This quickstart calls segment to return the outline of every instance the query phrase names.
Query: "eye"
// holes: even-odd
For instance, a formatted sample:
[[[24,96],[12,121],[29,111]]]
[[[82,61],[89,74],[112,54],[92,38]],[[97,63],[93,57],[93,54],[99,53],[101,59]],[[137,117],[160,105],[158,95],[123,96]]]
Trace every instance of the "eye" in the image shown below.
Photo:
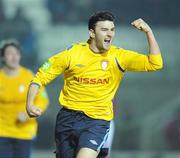
[[[101,28],[102,31],[108,31],[108,29],[106,28]]]
[[[115,28],[112,28],[111,31],[115,31]]]

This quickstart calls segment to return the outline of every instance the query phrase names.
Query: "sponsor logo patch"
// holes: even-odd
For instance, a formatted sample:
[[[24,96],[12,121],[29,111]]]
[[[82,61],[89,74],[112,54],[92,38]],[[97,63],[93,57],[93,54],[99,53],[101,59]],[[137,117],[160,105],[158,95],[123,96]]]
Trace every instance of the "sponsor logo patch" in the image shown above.
[[[42,70],[44,71],[48,71],[50,68],[52,64],[50,61],[45,62],[42,66]]]

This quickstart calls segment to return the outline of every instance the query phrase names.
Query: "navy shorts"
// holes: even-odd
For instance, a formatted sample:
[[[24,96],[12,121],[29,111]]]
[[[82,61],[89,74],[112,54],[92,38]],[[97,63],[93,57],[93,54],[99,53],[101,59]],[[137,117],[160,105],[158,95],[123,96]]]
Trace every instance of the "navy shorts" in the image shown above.
[[[25,140],[13,138],[0,137],[0,157],[3,158],[30,158],[31,154],[32,147],[33,141],[34,140]]]
[[[56,123],[55,131],[56,151],[56,158],[75,158],[76,154],[78,153],[79,149],[84,147],[92,149],[99,152],[104,144],[108,136],[109,129],[110,123],[109,121],[101,120],[97,119],[93,119],[89,117],[82,112],[78,111],[70,110],[63,108],[59,111],[59,112],[57,116]]]

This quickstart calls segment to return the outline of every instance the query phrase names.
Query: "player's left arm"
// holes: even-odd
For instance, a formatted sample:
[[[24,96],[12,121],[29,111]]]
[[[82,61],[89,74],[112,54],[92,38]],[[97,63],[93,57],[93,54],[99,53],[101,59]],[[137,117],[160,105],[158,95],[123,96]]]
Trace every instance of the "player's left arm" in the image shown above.
[[[127,71],[155,71],[163,68],[163,62],[160,49],[158,44],[156,40],[152,30],[148,24],[141,19],[137,19],[131,23],[134,27],[142,31],[146,34],[149,46],[149,53],[150,54],[146,55],[136,52],[133,51],[120,49],[120,52],[118,53],[118,57],[122,64],[122,68]]]
[[[157,55],[161,53],[159,52],[161,52],[158,44],[155,37],[153,32],[149,25],[142,19],[140,19],[142,18],[138,19],[134,21],[131,23],[132,25],[133,26],[139,30],[144,31],[142,32],[146,33],[147,38],[149,46],[149,53],[153,55]]]

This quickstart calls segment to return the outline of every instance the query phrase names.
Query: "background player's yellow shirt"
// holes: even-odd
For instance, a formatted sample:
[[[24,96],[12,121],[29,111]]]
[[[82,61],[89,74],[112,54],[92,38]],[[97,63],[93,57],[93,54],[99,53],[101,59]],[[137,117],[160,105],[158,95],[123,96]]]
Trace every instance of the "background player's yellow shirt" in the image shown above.
[[[22,139],[31,139],[36,136],[37,128],[37,123],[35,119],[30,119],[25,123],[20,123],[17,121],[17,117],[20,111],[21,112],[26,112],[26,103],[27,91],[30,83],[33,77],[33,75],[31,71],[25,68],[21,67],[20,66],[19,73],[17,76],[8,76],[5,74],[3,69],[0,69],[0,137],[6,137]],[[38,106],[42,109],[45,110],[49,101],[45,90],[42,86],[39,93],[36,98],[35,103]]]
[[[98,119],[111,120],[113,116],[112,100],[117,89],[124,75],[124,71],[154,71],[162,68],[162,60],[161,55],[151,55],[147,56],[138,53],[113,46],[106,52],[102,54],[97,54],[91,51],[88,43],[79,43],[81,44],[76,44],[71,48],[57,54],[49,59],[39,70],[32,82],[42,85],[46,85],[57,76],[63,72],[64,72],[64,76],[65,82],[59,98],[60,103],[66,108],[76,110],[83,111],[87,115],[92,118]]]

